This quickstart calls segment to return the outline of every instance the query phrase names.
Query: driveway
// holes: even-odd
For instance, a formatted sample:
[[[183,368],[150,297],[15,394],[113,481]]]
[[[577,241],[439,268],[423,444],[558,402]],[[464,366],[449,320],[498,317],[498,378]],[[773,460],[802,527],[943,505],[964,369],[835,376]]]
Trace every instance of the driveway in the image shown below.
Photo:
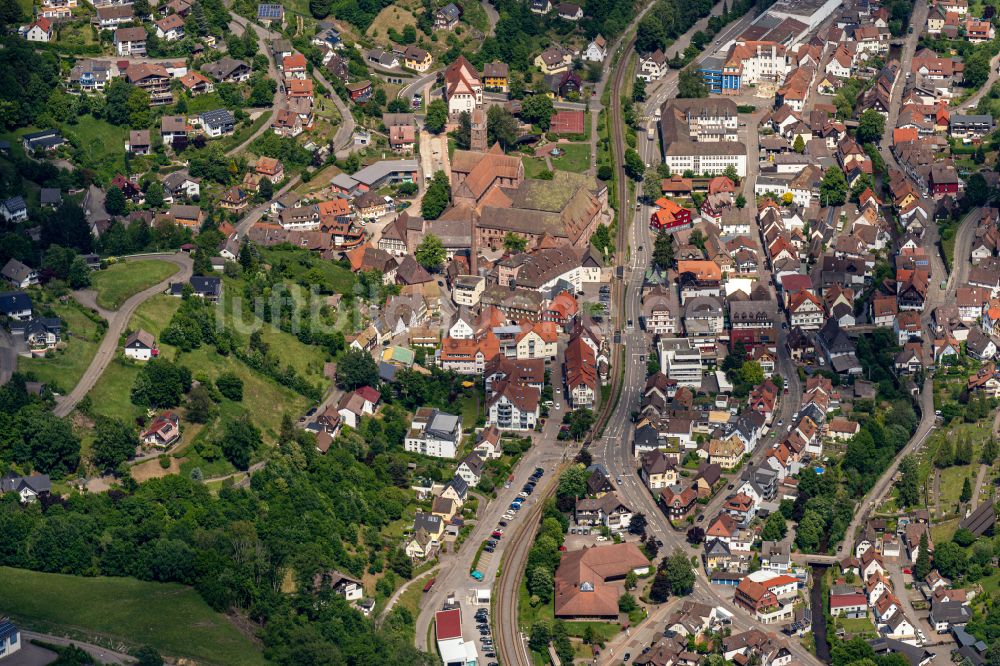
[[[37,640],[55,645],[64,646],[74,645],[84,651],[103,664],[114,664],[118,665],[135,663],[135,659],[129,655],[117,652],[95,645],[58,636],[27,631],[22,629],[20,633],[25,647],[13,656],[3,659],[4,666],[16,666],[20,663],[24,666],[47,664],[54,660],[43,661],[45,655],[53,655],[49,651],[30,644],[30,640]],[[27,660],[18,663],[18,656],[22,653],[26,653]]]
[[[108,365],[118,354],[119,340],[134,312],[139,306],[154,295],[163,293],[168,287],[170,283],[178,281],[185,282],[191,277],[193,268],[191,258],[184,253],[147,255],[125,260],[146,259],[160,259],[172,262],[179,266],[179,272],[137,294],[129,298],[118,311],[114,313],[108,321],[108,328],[95,356],[79,381],[70,393],[58,399],[54,412],[57,417],[67,417],[82,399],[93,387]]]

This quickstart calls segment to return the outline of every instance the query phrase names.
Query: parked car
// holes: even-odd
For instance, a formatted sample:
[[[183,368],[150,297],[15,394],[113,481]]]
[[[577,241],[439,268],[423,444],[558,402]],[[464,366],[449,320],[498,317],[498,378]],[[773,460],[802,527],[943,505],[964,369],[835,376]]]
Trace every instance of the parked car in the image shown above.
[[[484,574],[478,570],[473,570],[470,574],[471,577],[478,581],[482,581],[484,578]]]

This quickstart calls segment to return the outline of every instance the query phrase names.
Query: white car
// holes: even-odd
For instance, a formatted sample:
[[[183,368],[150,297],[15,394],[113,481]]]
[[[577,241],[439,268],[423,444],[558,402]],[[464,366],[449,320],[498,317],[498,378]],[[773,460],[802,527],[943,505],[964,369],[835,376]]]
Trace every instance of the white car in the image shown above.
[[[515,516],[515,514],[509,512],[502,515],[502,519],[508,521],[514,520]]]
[[[608,539],[602,535],[600,535],[596,537],[596,541],[601,542],[607,541]]]

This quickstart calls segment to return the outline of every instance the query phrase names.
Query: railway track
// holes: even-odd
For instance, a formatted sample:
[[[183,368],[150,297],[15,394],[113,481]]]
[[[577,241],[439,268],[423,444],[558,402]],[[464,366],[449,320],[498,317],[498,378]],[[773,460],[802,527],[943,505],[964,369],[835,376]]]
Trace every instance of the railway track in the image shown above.
[[[632,54],[635,41],[633,37],[624,48],[614,72],[610,105],[611,141],[617,172],[618,225],[616,239],[615,270],[612,289],[614,307],[612,318],[614,336],[611,347],[612,382],[607,396],[601,406],[590,434],[581,445],[588,448],[597,434],[601,433],[614,412],[620,395],[624,378],[624,367],[621,362],[623,346],[620,342],[625,313],[626,279],[623,273],[627,246],[628,215],[631,211],[628,200],[628,190],[624,166],[624,142],[621,102],[621,90],[625,72]],[[560,474],[570,463],[565,461],[549,479],[534,505],[511,537],[512,542],[503,559],[498,580],[498,595],[493,614],[498,660],[502,666],[531,666],[531,659],[520,633],[518,614],[519,592],[526,562],[540,523],[541,510],[545,502],[555,494]],[[573,447],[566,452],[575,455],[579,447]]]

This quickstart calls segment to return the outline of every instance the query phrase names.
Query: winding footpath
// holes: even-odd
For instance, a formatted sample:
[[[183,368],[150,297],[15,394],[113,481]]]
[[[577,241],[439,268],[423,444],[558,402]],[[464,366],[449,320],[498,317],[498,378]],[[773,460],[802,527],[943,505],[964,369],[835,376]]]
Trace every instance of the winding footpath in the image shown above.
[[[126,262],[156,259],[172,262],[178,266],[178,272],[127,299],[120,309],[114,312],[108,321],[108,328],[98,350],[84,374],[70,393],[58,399],[54,411],[57,417],[67,417],[93,387],[109,364],[117,355],[120,338],[137,308],[151,297],[164,292],[172,282],[185,282],[191,277],[193,269],[192,260],[187,254],[177,254],[152,254],[139,257],[125,258]]]

